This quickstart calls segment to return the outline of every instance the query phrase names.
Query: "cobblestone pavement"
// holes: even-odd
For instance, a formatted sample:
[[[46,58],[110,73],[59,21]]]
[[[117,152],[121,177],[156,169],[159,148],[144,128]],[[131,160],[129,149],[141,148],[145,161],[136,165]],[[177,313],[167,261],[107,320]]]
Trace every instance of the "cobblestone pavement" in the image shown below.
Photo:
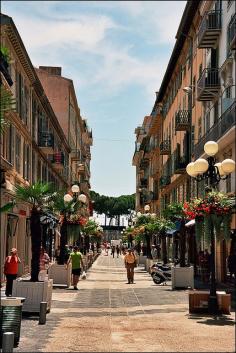
[[[172,291],[170,285],[164,286],[155,285],[150,276],[140,267],[135,269],[135,284],[130,285],[126,284],[126,277],[122,258],[113,258],[102,254],[90,269],[87,279],[79,283],[79,291],[58,288],[53,290],[53,303],[51,311],[47,316],[47,324],[38,326],[38,317],[28,317],[23,319],[20,346],[13,351],[20,352],[231,352],[235,352],[234,333],[234,316],[213,317],[205,315],[188,315],[188,292],[184,290],[180,291]]]

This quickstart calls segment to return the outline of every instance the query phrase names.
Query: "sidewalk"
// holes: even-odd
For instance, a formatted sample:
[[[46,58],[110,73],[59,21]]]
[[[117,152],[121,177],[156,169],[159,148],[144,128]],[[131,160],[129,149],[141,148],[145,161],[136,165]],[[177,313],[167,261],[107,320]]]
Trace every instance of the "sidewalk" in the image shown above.
[[[23,319],[21,339],[19,346],[14,352],[133,352],[213,352],[217,351],[234,352],[234,319],[233,315],[216,318],[205,315],[188,315],[188,290],[172,291],[170,284],[166,286],[159,286],[154,284],[149,274],[140,267],[135,269],[135,284],[126,285],[126,275],[122,258],[114,258],[101,254],[93,265],[89,272],[86,280],[79,283],[79,291],[60,289],[54,289],[51,313],[47,315],[47,325],[38,326],[38,317],[28,317]]]

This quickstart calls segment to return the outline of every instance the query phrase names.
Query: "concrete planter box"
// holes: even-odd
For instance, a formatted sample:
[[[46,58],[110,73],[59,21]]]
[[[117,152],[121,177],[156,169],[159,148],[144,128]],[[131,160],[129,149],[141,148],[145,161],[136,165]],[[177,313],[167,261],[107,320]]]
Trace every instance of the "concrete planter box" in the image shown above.
[[[189,288],[189,287],[193,289],[194,287],[194,270],[193,266],[189,266],[191,267],[173,267],[171,268],[172,284],[172,289],[177,288]]]
[[[12,296],[17,297],[24,297],[25,299],[24,304],[23,302],[22,312],[29,312],[33,313],[40,312],[40,304],[42,301],[47,302],[47,312],[49,312],[51,308],[52,294],[53,280],[48,280],[37,282],[31,282],[27,280],[18,279],[13,281],[13,289]]]
[[[139,258],[139,265],[145,265],[146,264],[146,260],[147,260],[146,256],[140,255]]]
[[[53,280],[53,284],[56,285],[64,285],[68,287],[70,287],[71,283],[71,277],[72,267],[71,263],[69,264],[67,268],[66,269],[66,265],[61,265],[54,263],[50,265],[48,272],[48,278]]]

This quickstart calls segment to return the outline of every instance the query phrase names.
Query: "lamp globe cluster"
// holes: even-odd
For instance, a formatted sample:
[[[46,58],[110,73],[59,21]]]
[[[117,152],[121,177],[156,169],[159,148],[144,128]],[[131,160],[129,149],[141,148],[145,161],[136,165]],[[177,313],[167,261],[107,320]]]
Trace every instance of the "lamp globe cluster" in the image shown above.
[[[202,174],[206,173],[209,167],[209,165],[208,161],[202,158],[200,158],[193,162],[189,163],[186,168],[187,173],[192,177],[196,177],[200,174]],[[219,173],[220,177],[222,177],[226,176],[231,173],[235,170],[235,163],[236,162],[231,159],[226,159],[221,162],[215,163],[214,165]],[[208,141],[204,146],[204,150],[207,155],[211,157],[212,157],[218,152],[219,148],[217,143],[213,141]]]

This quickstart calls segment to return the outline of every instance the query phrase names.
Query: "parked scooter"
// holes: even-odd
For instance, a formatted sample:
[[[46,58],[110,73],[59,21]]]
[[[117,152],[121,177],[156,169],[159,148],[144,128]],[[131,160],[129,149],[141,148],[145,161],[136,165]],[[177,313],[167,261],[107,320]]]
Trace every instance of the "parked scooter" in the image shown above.
[[[166,266],[157,263],[153,265],[150,270],[151,270],[151,275],[153,280],[155,284],[159,284],[163,283],[164,285],[168,284],[166,282],[169,280],[171,280],[171,268],[170,266]]]

